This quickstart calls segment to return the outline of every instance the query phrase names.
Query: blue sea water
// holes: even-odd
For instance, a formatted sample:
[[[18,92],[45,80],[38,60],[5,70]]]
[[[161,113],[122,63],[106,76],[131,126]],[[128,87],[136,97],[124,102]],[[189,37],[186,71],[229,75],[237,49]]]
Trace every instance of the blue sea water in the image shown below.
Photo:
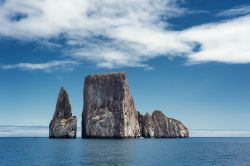
[[[95,139],[83,139],[79,138],[75,139],[59,139],[37,138],[0,138],[0,166],[57,166],[100,165],[116,165],[127,166],[134,165],[139,166],[144,165],[167,166],[165,165],[176,166],[190,166],[194,165],[196,166],[211,165],[216,166],[231,165],[235,166],[246,165],[250,165],[250,138],[199,138],[177,139]]]

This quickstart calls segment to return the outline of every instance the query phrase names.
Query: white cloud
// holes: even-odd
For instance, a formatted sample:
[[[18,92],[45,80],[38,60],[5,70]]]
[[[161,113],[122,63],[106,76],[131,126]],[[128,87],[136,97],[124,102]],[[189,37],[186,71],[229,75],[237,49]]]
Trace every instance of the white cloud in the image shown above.
[[[188,42],[192,42],[200,44],[200,50],[192,52],[191,54],[187,54],[188,60],[192,63],[208,62],[210,61],[226,63],[250,63],[250,35],[249,31],[250,27],[250,15],[245,16],[241,17],[235,19],[219,23],[209,24],[191,28],[182,32],[182,37]]]
[[[82,0],[60,0],[56,1],[50,0],[28,0],[24,1],[14,0],[7,0],[0,8],[0,22],[2,26],[0,28],[0,34],[21,39],[46,38],[55,37],[61,34],[65,34],[67,37],[81,39],[89,35],[105,34],[113,28],[119,27],[125,25],[133,26],[138,25],[147,25],[152,26],[152,23],[158,24],[158,18],[164,12],[168,12],[168,17],[173,17],[177,14],[182,14],[181,10],[174,6],[176,4],[168,0],[122,0],[118,1],[114,0],[94,0],[90,1]]]
[[[239,6],[226,10],[223,11],[217,14],[219,16],[226,17],[230,16],[228,17],[233,16],[238,16],[243,15],[250,14],[250,6],[248,5],[244,5],[246,6]]]
[[[94,0],[90,1],[84,0],[28,0],[24,1],[14,0],[8,0],[0,6],[0,36],[11,37],[19,40],[38,41],[47,41],[51,45],[63,45],[61,48],[67,57],[73,61],[82,61],[86,60],[94,62],[99,67],[111,68],[118,67],[137,67],[152,68],[146,64],[148,60],[161,56],[170,57],[181,56],[187,59],[188,63],[218,62],[227,63],[250,63],[250,35],[248,31],[250,28],[250,16],[246,15],[223,22],[201,25],[179,31],[172,30],[168,22],[169,18],[181,16],[192,12],[185,8],[179,7],[179,0]],[[28,70],[32,68],[38,69],[43,68],[41,64],[36,64],[22,63],[1,67],[5,69],[19,68]],[[55,42],[51,42],[50,39],[63,38],[66,43]],[[50,62],[47,66],[54,66]],[[49,68],[45,65],[44,69]]]
[[[45,63],[40,63],[36,64],[32,63],[27,63],[9,64],[1,65],[0,67],[3,69],[7,70],[8,69],[17,69],[33,71],[34,70],[41,70],[49,72],[50,71],[55,70],[59,68],[64,68],[64,70],[71,70],[72,66],[78,64],[78,62],[70,60],[65,60],[61,61],[52,61]]]

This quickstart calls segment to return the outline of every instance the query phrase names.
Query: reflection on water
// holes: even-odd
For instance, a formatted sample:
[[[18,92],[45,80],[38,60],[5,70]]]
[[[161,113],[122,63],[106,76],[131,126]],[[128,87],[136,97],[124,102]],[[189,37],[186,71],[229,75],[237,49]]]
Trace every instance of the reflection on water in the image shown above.
[[[74,165],[181,165],[248,165],[250,162],[250,138],[200,138],[178,139],[97,139],[58,139],[36,138],[0,138],[0,157],[1,155],[0,165],[19,165],[23,166],[30,165],[46,165],[50,166],[63,165],[69,166]]]

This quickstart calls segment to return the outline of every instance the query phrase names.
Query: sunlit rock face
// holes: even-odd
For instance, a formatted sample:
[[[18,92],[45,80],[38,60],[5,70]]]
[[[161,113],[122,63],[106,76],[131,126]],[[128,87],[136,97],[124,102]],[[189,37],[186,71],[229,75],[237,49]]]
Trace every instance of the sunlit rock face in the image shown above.
[[[49,128],[49,137],[52,138],[76,138],[77,124],[77,120],[76,116],[72,116],[71,107],[69,100],[69,97],[65,89],[62,87],[60,90],[57,101],[55,112],[53,118],[50,123]]]
[[[189,132],[187,128],[179,121],[171,118],[166,117],[162,112],[157,110],[152,113],[152,115],[149,115],[148,113],[142,118],[141,123],[142,128],[141,133],[142,137],[149,138],[182,138],[189,137]]]
[[[135,105],[130,91],[126,77],[126,73],[121,72],[117,73],[102,74],[94,75],[90,75],[85,78],[84,89],[84,106],[82,116],[82,138],[121,138],[136,137],[140,137],[140,129],[138,119],[138,115],[136,111]]]

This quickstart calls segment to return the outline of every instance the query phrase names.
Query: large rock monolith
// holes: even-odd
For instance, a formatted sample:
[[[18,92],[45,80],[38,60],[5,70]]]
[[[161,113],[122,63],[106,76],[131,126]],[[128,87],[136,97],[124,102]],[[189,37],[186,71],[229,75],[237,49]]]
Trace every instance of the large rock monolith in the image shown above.
[[[117,73],[101,74],[94,75],[90,75],[85,78],[84,89],[84,106],[82,116],[82,138],[121,138],[136,137],[140,137],[140,129],[138,119],[138,117],[135,106],[128,84],[126,77],[126,73],[121,72]]]

